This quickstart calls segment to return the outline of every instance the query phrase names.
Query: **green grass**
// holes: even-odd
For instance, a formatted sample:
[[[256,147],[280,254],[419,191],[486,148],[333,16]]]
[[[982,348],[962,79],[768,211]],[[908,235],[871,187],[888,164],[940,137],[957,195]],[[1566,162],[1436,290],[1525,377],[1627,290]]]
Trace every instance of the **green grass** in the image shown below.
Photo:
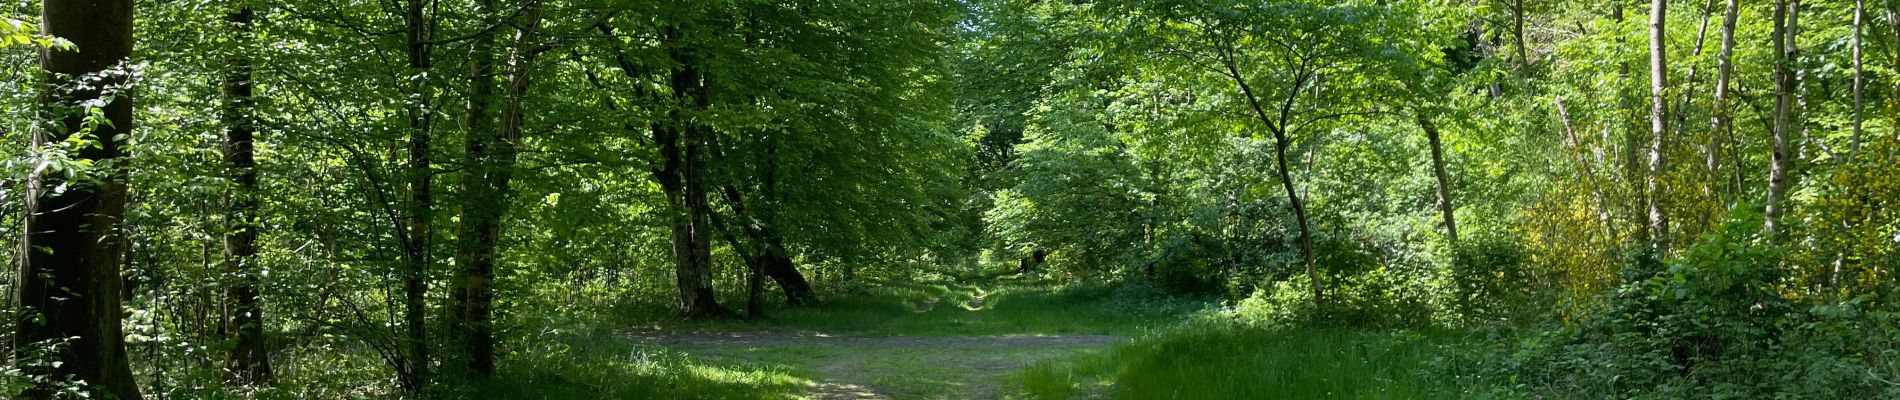
[[[1126,343],[1108,352],[1055,363],[1037,365],[1025,370],[1016,378],[1025,396],[1037,399],[1065,399],[1084,396],[1141,399],[1454,399],[1473,397],[1454,382],[1435,377],[1433,360],[1462,341],[1456,334],[1448,332],[1317,329],[1268,330],[1243,327],[1232,323],[1198,323]]]
[[[981,284],[951,282],[889,283],[873,284],[867,293],[852,297],[829,298],[814,306],[772,309],[759,321],[727,320],[655,323],[654,328],[721,331],[746,330],[791,330],[855,336],[938,336],[1072,334],[1138,335],[1154,327],[1179,323],[1187,315],[1210,306],[1211,300],[1172,298],[1148,292],[1100,285],[1051,288],[1035,283],[1003,280]]]
[[[1085,334],[1131,336],[1185,320],[1185,316],[1211,306],[1209,300],[1171,298],[1136,289],[1089,286],[1052,287],[1043,282],[990,278],[974,284],[944,279],[924,282],[879,282],[852,296],[835,295],[812,307],[772,307],[764,320],[681,321],[666,315],[625,314],[598,319],[533,318],[517,332],[527,337],[508,346],[497,378],[465,390],[467,397],[491,399],[791,399],[814,398],[826,384],[851,383],[897,399],[995,398],[1014,395],[1004,377],[1027,366],[1101,351],[1103,344],[1049,344],[998,349],[979,346],[863,346],[821,342],[795,342],[729,346],[656,346],[642,343],[627,331],[677,335],[717,332],[777,332],[787,336],[821,335],[847,337],[1046,335]]]
[[[800,399],[812,384],[810,380],[798,377],[786,368],[762,364],[707,362],[674,350],[632,342],[605,329],[590,329],[576,332],[549,331],[527,342],[504,358],[496,378],[470,387],[468,396],[479,399],[658,399],[663,398],[696,399]]]

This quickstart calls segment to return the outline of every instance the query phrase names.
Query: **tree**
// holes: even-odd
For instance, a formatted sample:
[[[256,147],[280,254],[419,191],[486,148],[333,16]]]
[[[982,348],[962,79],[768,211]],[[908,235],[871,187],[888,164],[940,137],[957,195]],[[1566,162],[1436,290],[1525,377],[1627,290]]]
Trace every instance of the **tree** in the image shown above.
[[[138,399],[141,394],[129,367],[121,321],[121,239],[118,224],[124,212],[125,189],[122,161],[124,138],[132,129],[132,99],[125,89],[131,71],[125,63],[133,47],[131,0],[88,1],[50,0],[42,3],[43,33],[70,41],[75,49],[43,49],[40,66],[49,74],[42,90],[40,120],[32,135],[31,152],[47,164],[29,177],[19,277],[19,305],[26,311],[15,336],[16,361],[28,375],[45,376],[23,394],[26,399],[52,398],[63,388],[71,388],[86,396]]]
[[[1450,181],[1445,165],[1443,147],[1439,132],[1431,117],[1420,111],[1415,114],[1415,121],[1426,134],[1429,148],[1434,177],[1436,181],[1438,204],[1441,212],[1446,235],[1451,245],[1457,246],[1459,236],[1455,219],[1455,208],[1449,187]]]
[[[676,107],[668,111],[665,120],[655,123],[653,136],[664,162],[653,171],[666,194],[671,225],[678,291],[678,314],[689,317],[716,317],[734,315],[731,311],[718,304],[713,291],[711,244],[714,239],[709,229],[710,207],[706,190],[706,142],[712,134],[711,127],[691,116],[695,112],[706,109],[711,100],[701,59],[691,41],[701,34],[697,25],[682,22],[663,28],[661,37],[675,66],[669,72],[669,84]]]
[[[1669,220],[1661,207],[1664,175],[1666,171],[1665,157],[1668,131],[1668,109],[1666,94],[1668,84],[1667,75],[1666,40],[1667,0],[1652,0],[1651,4],[1649,49],[1650,53],[1651,109],[1651,140],[1648,167],[1646,195],[1650,226],[1657,248],[1666,253],[1668,246]]]
[[[431,225],[434,215],[431,151],[434,113],[428,102],[434,98],[431,84],[433,64],[433,15],[424,14],[433,8],[435,0],[405,0],[403,16],[407,66],[409,70],[411,86],[408,90],[415,97],[406,103],[407,125],[407,161],[405,177],[408,192],[406,222],[398,230],[402,246],[403,312],[403,330],[398,341],[405,354],[395,366],[399,380],[408,394],[419,394],[430,373],[430,359],[426,313],[429,270],[432,264],[433,236]]]
[[[1717,187],[1723,179],[1720,173],[1720,158],[1723,146],[1723,135],[1729,130],[1732,123],[1729,119],[1727,97],[1730,90],[1731,76],[1734,70],[1733,55],[1735,44],[1735,32],[1739,11],[1739,0],[1728,0],[1722,24],[1720,47],[1717,54],[1717,77],[1711,107],[1711,126],[1705,151],[1705,166],[1707,177],[1708,192],[1712,194],[1718,193]]]
[[[1177,42],[1162,44],[1161,54],[1184,58],[1185,62],[1208,69],[1230,83],[1252,125],[1272,139],[1276,174],[1295,219],[1301,257],[1312,286],[1315,305],[1325,305],[1324,279],[1318,270],[1313,252],[1313,233],[1307,208],[1289,165],[1294,141],[1318,128],[1316,124],[1367,112],[1340,97],[1359,95],[1349,82],[1324,79],[1332,73],[1378,73],[1384,60],[1359,57],[1363,54],[1394,54],[1402,51],[1380,53],[1394,44],[1378,40],[1375,35],[1393,33],[1382,24],[1396,20],[1384,7],[1356,5],[1319,5],[1300,2],[1266,5],[1232,5],[1191,2],[1166,4],[1156,13],[1166,19],[1152,22],[1163,27],[1160,37]]]
[[[223,366],[235,381],[247,383],[268,383],[272,377],[264,335],[263,309],[260,303],[260,273],[255,266],[259,223],[258,175],[254,153],[256,126],[253,74],[248,47],[253,36],[253,9],[247,5],[239,5],[224,16],[239,47],[228,51],[222,83],[223,101],[222,120],[225,130],[223,154],[231,187],[227,209],[224,240],[226,271],[235,282],[227,284],[225,301],[229,303],[221,329],[233,339]]]
[[[1780,217],[1785,213],[1785,198],[1792,179],[1790,175],[1793,164],[1789,137],[1800,123],[1792,107],[1797,88],[1797,79],[1793,67],[1800,55],[1797,47],[1799,0],[1777,0],[1774,4],[1771,38],[1776,59],[1774,64],[1775,94],[1772,134],[1772,150],[1764,217],[1764,232],[1772,236],[1777,234]]]
[[[465,135],[466,167],[462,182],[463,200],[457,252],[458,271],[454,283],[456,290],[451,309],[458,312],[452,325],[468,371],[478,377],[492,377],[495,368],[494,321],[494,284],[504,216],[509,207],[508,197],[525,115],[522,104],[531,85],[537,56],[544,51],[537,38],[541,22],[540,0],[525,0],[520,6],[519,21],[503,22],[496,0],[485,0],[482,9],[484,19],[502,26],[515,26],[516,30],[503,75],[506,79],[499,97],[494,97],[495,72],[492,33],[481,34],[473,45],[470,76],[469,129]],[[498,98],[501,108],[498,116],[491,115],[489,109]]]

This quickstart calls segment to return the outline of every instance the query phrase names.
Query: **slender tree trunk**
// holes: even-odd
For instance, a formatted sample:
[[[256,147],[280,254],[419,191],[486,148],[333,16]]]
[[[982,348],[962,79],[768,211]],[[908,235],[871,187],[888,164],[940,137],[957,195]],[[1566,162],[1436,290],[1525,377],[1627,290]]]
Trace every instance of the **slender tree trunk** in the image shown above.
[[[1852,64],[1853,68],[1852,91],[1853,102],[1852,117],[1852,135],[1847,160],[1851,162],[1858,155],[1862,140],[1863,122],[1863,96],[1864,76],[1862,54],[1862,38],[1865,15],[1864,8],[1864,0],[1855,0],[1852,27]]]
[[[1888,52],[1892,59],[1892,67],[1896,70],[1900,70],[1900,6],[1896,6],[1896,0],[1883,0],[1885,5],[1887,19],[1892,35],[1890,42],[1894,47]],[[1889,114],[1890,126],[1900,127],[1900,100],[1889,100],[1890,108]],[[1900,146],[1892,146],[1881,163],[1892,164],[1896,156],[1900,156]],[[1892,98],[1900,99],[1900,79],[1896,79],[1891,94]]]
[[[1718,62],[1716,83],[1712,103],[1711,125],[1708,142],[1705,151],[1706,156],[1705,165],[1708,174],[1707,189],[1712,195],[1720,192],[1714,187],[1718,181],[1723,137],[1729,128],[1730,122],[1727,109],[1727,97],[1734,67],[1732,61],[1735,42],[1735,27],[1739,12],[1739,0],[1728,0],[1722,26],[1720,48],[1717,55]]]
[[[1667,0],[1652,0],[1650,21],[1651,117],[1651,138],[1646,195],[1651,230],[1659,253],[1667,252],[1669,245],[1669,221],[1660,204],[1665,195],[1662,180],[1667,168],[1665,156],[1668,130],[1667,84],[1666,33]]]
[[[1614,237],[1614,230],[1611,220],[1611,206],[1605,198],[1596,174],[1587,159],[1586,152],[1574,128],[1569,115],[1561,97],[1552,99],[1563,126],[1566,140],[1573,149],[1573,158],[1579,172],[1582,181],[1588,187],[1594,201],[1598,208],[1598,220],[1606,232],[1606,237]]]
[[[232,345],[225,357],[224,368],[233,381],[246,384],[269,383],[271,373],[264,338],[262,309],[259,303],[259,276],[255,268],[256,243],[259,216],[258,177],[254,156],[255,124],[252,70],[249,49],[240,47],[226,55],[224,76],[222,80],[224,140],[222,152],[232,190],[227,210],[224,240],[226,272],[234,282],[225,286],[227,307],[222,330],[231,335]],[[240,6],[224,17],[238,46],[249,46],[252,36],[252,8]]]
[[[747,306],[746,317],[753,320],[763,317],[763,295],[764,287],[763,258],[756,257],[747,259]]]
[[[1318,272],[1312,247],[1311,231],[1304,204],[1294,184],[1287,162],[1287,150],[1290,145],[1288,133],[1291,109],[1300,92],[1300,88],[1306,85],[1312,77],[1312,72],[1307,70],[1296,71],[1292,84],[1287,88],[1287,95],[1278,112],[1278,118],[1270,116],[1233,58],[1222,60],[1229,76],[1235,81],[1251,110],[1273,135],[1276,155],[1276,172],[1294,213],[1298,227],[1302,257],[1311,285],[1315,307],[1322,310],[1326,307],[1323,278]],[[1301,60],[1301,66],[1305,65],[1308,60]]]
[[[1798,49],[1794,40],[1797,36],[1795,22],[1799,3],[1787,0],[1777,0],[1773,16],[1772,43],[1778,57],[1774,70],[1775,79],[1777,83],[1773,127],[1773,148],[1764,217],[1764,231],[1771,236],[1777,234],[1779,218],[1785,212],[1783,203],[1788,189],[1792,164],[1789,137],[1796,123],[1792,114],[1793,98],[1797,89],[1796,78],[1792,66],[1798,56]]]
[[[1648,202],[1646,183],[1646,168],[1640,162],[1639,149],[1644,147],[1639,141],[1635,128],[1626,124],[1622,128],[1623,135],[1622,152],[1625,181],[1634,204],[1628,204],[1628,211],[1641,227],[1634,231],[1638,242],[1649,242],[1652,238],[1652,218],[1646,209]],[[1629,63],[1619,61],[1618,83],[1616,93],[1620,110],[1626,111],[1635,109],[1630,95],[1625,92],[1632,75]],[[1611,7],[1612,18],[1619,27],[1626,22],[1623,4],[1615,1]]]
[[[1513,32],[1520,71],[1521,73],[1527,68],[1531,62],[1528,57],[1528,48],[1525,33],[1526,12],[1523,0],[1514,0],[1513,13]]]
[[[1440,134],[1432,120],[1423,111],[1419,111],[1415,116],[1417,122],[1428,138],[1434,173],[1437,183],[1437,193],[1441,212],[1447,236],[1451,245],[1457,247],[1459,236],[1455,221],[1455,208],[1449,187],[1450,183],[1445,165]]]
[[[416,97],[408,105],[408,161],[406,176],[409,193],[407,223],[402,274],[404,283],[404,330],[400,341],[405,355],[397,367],[400,384],[409,395],[419,395],[430,374],[430,359],[426,321],[426,297],[433,244],[431,225],[433,215],[431,149],[433,114],[428,104],[433,97],[431,89],[432,50],[427,41],[433,40],[424,11],[433,0],[405,0],[405,11],[407,59],[414,86],[411,93]]]
[[[1884,0],[1888,24],[1892,34],[1890,42],[1894,47],[1888,52],[1892,58],[1892,67],[1896,70],[1900,70],[1900,6],[1896,6],[1896,0]],[[1890,120],[1890,125],[1900,130],[1900,100],[1889,100],[1890,108],[1889,116]],[[1900,146],[1890,146],[1890,150],[1882,162],[1889,164],[1893,163],[1896,156],[1900,156]],[[1894,81],[1893,90],[1891,94],[1892,98],[1900,99],[1900,78]]]
[[[126,190],[118,162],[124,151],[118,138],[132,131],[132,98],[121,86],[128,83],[126,72],[108,70],[122,65],[133,46],[133,17],[131,0],[49,0],[42,3],[43,33],[71,41],[76,50],[45,49],[39,64],[49,74],[39,100],[41,124],[32,131],[31,152],[36,155],[48,149],[61,148],[71,134],[86,130],[84,103],[109,98],[100,110],[109,124],[99,124],[83,135],[98,140],[99,145],[71,149],[70,159],[93,161],[97,168],[89,172],[91,182],[66,180],[65,173],[32,173],[28,179],[20,259],[18,303],[22,311],[14,338],[15,363],[27,376],[48,376],[47,380],[37,380],[21,394],[23,399],[49,399],[61,384],[83,382],[90,397],[142,398],[128,364],[121,319],[121,237],[117,229],[125,208]],[[100,79],[83,86],[76,82],[86,78]],[[41,126],[55,124],[60,128],[46,129]]]

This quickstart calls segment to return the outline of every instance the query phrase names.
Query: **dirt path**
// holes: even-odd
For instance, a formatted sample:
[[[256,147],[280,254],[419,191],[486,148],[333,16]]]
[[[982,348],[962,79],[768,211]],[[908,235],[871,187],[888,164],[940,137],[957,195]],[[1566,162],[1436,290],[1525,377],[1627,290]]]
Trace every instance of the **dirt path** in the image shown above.
[[[814,385],[809,398],[855,400],[911,398],[978,399],[998,399],[1002,377],[1028,365],[1042,361],[1073,356],[1086,350],[1103,348],[1124,338],[1104,335],[907,336],[883,337],[838,337],[820,333],[759,331],[753,332],[627,332],[633,340],[670,347],[705,359],[737,362],[798,365],[810,372]]]

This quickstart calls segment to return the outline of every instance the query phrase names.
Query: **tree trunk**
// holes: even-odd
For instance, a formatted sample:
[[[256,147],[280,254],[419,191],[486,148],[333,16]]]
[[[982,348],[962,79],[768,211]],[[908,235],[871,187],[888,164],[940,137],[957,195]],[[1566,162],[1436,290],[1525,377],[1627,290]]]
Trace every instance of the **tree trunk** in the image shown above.
[[[1892,59],[1892,67],[1896,70],[1900,70],[1900,6],[1896,6],[1896,0],[1884,0],[1888,24],[1892,33],[1891,42],[1894,47],[1888,52]],[[1891,108],[1889,114],[1890,126],[1900,127],[1900,101],[1890,100]],[[1891,146],[1882,163],[1892,164],[1895,156],[1900,156],[1900,146]],[[1896,80],[1891,96],[1895,98],[1900,98],[1900,80]]]
[[[1734,66],[1732,61],[1735,42],[1735,27],[1739,12],[1738,0],[1728,0],[1722,27],[1720,48],[1717,55],[1718,62],[1717,77],[1712,103],[1711,127],[1706,151],[1705,168],[1708,174],[1707,184],[1709,193],[1715,194],[1720,192],[1714,187],[1719,180],[1720,156],[1723,142],[1722,137],[1728,129],[1731,122],[1727,113],[1727,96]]]
[[[1294,184],[1288,167],[1286,151],[1290,144],[1288,136],[1291,109],[1302,87],[1312,78],[1312,71],[1304,70],[1297,71],[1278,112],[1278,118],[1269,115],[1260,102],[1259,98],[1233,59],[1222,60],[1229,76],[1233,79],[1258,120],[1265,124],[1273,136],[1276,158],[1276,171],[1297,222],[1302,256],[1311,285],[1315,308],[1325,309],[1323,278],[1318,274],[1312,247],[1311,231],[1304,205]]]
[[[1568,145],[1573,148],[1573,160],[1576,164],[1582,183],[1586,186],[1598,208],[1597,212],[1599,222],[1605,230],[1606,237],[1614,237],[1614,229],[1611,219],[1611,207],[1602,190],[1596,174],[1587,159],[1586,153],[1561,97],[1553,97],[1553,103],[1560,118]]]
[[[1662,180],[1667,168],[1665,156],[1668,130],[1668,106],[1666,98],[1667,80],[1666,37],[1666,0],[1652,0],[1650,20],[1651,118],[1651,138],[1646,193],[1648,210],[1652,233],[1658,253],[1666,253],[1669,248],[1669,221],[1660,204],[1665,195]]]
[[[1886,54],[1892,56],[1892,68],[1900,71],[1900,6],[1896,6],[1895,0],[1885,0],[1887,4],[1887,26],[1895,31],[1890,44],[1894,45]],[[1900,127],[1900,100],[1886,100],[1892,105],[1892,109],[1887,116],[1891,122],[1888,127]],[[1892,146],[1882,163],[1894,163],[1894,155],[1900,155],[1900,146]],[[1900,99],[1900,80],[1894,80],[1894,91],[1892,91],[1892,99]]]
[[[676,278],[679,294],[678,313],[687,318],[732,316],[732,312],[717,303],[713,288],[710,247],[713,236],[707,228],[709,208],[706,186],[706,142],[711,136],[710,128],[701,123],[691,121],[681,109],[668,112],[668,122],[656,127],[655,136],[664,164],[658,173],[664,191],[668,193],[673,252],[676,263]],[[674,48],[668,52],[678,66],[671,72],[670,82],[675,100],[682,106],[691,106],[703,109],[709,106],[710,100],[701,70],[685,45],[681,27],[674,26],[665,28],[663,36]]]
[[[774,238],[768,245],[765,257],[761,265],[765,274],[776,282],[787,297],[788,304],[798,306],[811,304],[817,302],[817,296],[806,278],[798,271],[794,262],[787,254],[782,244]]]
[[[1865,16],[1864,7],[1864,0],[1855,0],[1852,27],[1852,47],[1851,51],[1853,71],[1852,86],[1853,107],[1852,112],[1852,132],[1850,145],[1847,161],[1851,162],[1858,155],[1861,144],[1863,125],[1863,96],[1864,76],[1862,54],[1862,34]]]
[[[1434,173],[1437,183],[1437,195],[1447,237],[1453,247],[1457,247],[1459,236],[1455,221],[1455,208],[1449,187],[1450,183],[1445,165],[1440,134],[1432,120],[1422,110],[1415,114],[1416,121],[1427,136],[1428,140]]]
[[[456,325],[457,341],[466,353],[466,367],[474,376],[486,378],[494,374],[493,310],[494,306],[493,285],[504,219],[508,206],[511,179],[524,117],[522,103],[532,82],[533,64],[540,50],[534,49],[540,19],[539,0],[527,0],[522,7],[505,74],[507,78],[501,98],[502,106],[498,124],[488,123],[490,100],[483,98],[494,92],[493,37],[481,38],[475,43],[470,81],[474,95],[470,102],[470,130],[466,136],[467,162],[463,183],[464,197],[457,255],[459,291],[455,295],[456,306],[452,308],[460,312]],[[491,16],[500,16],[493,0],[486,0],[484,11]]]
[[[499,28],[485,31],[472,38],[468,77],[469,91],[467,103],[463,169],[461,192],[462,201],[455,253],[456,270],[450,281],[451,301],[448,311],[451,342],[455,351],[451,352],[450,370],[484,377],[478,355],[486,352],[480,339],[480,322],[488,312],[481,294],[486,292],[492,278],[494,237],[486,236],[496,222],[484,217],[495,213],[486,209],[492,207],[494,194],[487,177],[494,166],[490,147],[496,144],[499,135],[492,112],[495,95],[495,32]],[[490,24],[500,24],[497,0],[482,0],[476,10],[480,20]]]
[[[47,380],[37,380],[21,394],[23,399],[47,399],[63,384],[83,382],[90,397],[141,398],[125,353],[120,292],[121,240],[117,227],[125,208],[124,176],[119,170],[100,168],[88,172],[90,182],[68,181],[64,172],[30,174],[27,187],[18,295],[22,319],[16,322],[15,363],[28,376],[48,376]],[[93,165],[118,167],[123,151],[119,138],[133,128],[131,94],[121,91],[128,78],[124,71],[110,71],[128,58],[133,42],[131,0],[47,0],[42,7],[43,33],[71,41],[76,50],[43,49],[40,66],[47,72],[48,87],[40,96],[40,118],[60,129],[34,128],[31,144],[33,154],[63,145],[71,134],[86,130],[84,103],[110,97],[100,110],[109,124],[99,124],[83,134],[100,144],[73,149],[72,159],[94,161]],[[57,344],[56,350],[41,354],[40,362],[23,362],[33,351]],[[81,87],[76,81],[89,76],[101,79]]]
[[[222,152],[232,190],[227,210],[224,240],[226,272],[233,282],[226,285],[226,307],[222,328],[234,343],[225,356],[224,369],[233,381],[244,384],[269,383],[271,373],[264,338],[262,309],[259,303],[259,276],[254,267],[259,213],[258,178],[254,155],[255,123],[252,68],[248,50],[252,36],[252,8],[240,6],[224,17],[239,48],[228,50],[222,82],[223,107],[222,116],[225,134]]]
[[[405,353],[397,367],[398,381],[408,395],[419,395],[430,374],[430,359],[425,311],[433,241],[431,226],[433,215],[431,149],[433,114],[427,102],[433,98],[430,89],[432,54],[428,41],[433,40],[424,11],[429,6],[425,0],[406,0],[405,21],[408,65],[415,85],[411,93],[416,97],[408,105],[408,161],[406,176],[409,193],[407,232],[404,241],[404,255],[402,272],[404,284],[404,331],[400,340]]]
[[[1524,31],[1525,19],[1526,12],[1523,0],[1515,0],[1512,8],[1513,14],[1513,34],[1515,42],[1520,74],[1526,72],[1530,63],[1527,52],[1528,48]]]
[[[755,320],[764,316],[763,307],[764,276],[762,264],[765,260],[761,257],[753,257],[746,260],[747,268],[747,301],[746,318]]]
[[[1764,211],[1764,231],[1771,236],[1777,235],[1779,218],[1785,212],[1783,203],[1790,183],[1789,173],[1792,166],[1789,137],[1795,124],[1791,103],[1797,89],[1795,74],[1791,67],[1798,56],[1798,48],[1794,40],[1797,36],[1795,23],[1798,10],[1798,2],[1786,0],[1777,0],[1773,14],[1772,40],[1775,52],[1778,56],[1774,69],[1774,75],[1777,82],[1773,126],[1773,148],[1766,205]]]
[[[1627,204],[1630,214],[1640,227],[1634,231],[1639,242],[1648,242],[1651,238],[1652,219],[1646,209],[1648,203],[1646,183],[1646,168],[1639,163],[1639,148],[1645,147],[1640,144],[1635,129],[1625,124],[1623,131],[1622,153],[1625,181],[1634,204]],[[1619,110],[1630,110],[1634,108],[1630,96],[1624,92],[1631,77],[1631,68],[1629,63],[1619,61],[1618,83],[1615,93],[1619,106]],[[1619,27],[1626,22],[1623,5],[1620,1],[1611,4],[1612,19]]]

